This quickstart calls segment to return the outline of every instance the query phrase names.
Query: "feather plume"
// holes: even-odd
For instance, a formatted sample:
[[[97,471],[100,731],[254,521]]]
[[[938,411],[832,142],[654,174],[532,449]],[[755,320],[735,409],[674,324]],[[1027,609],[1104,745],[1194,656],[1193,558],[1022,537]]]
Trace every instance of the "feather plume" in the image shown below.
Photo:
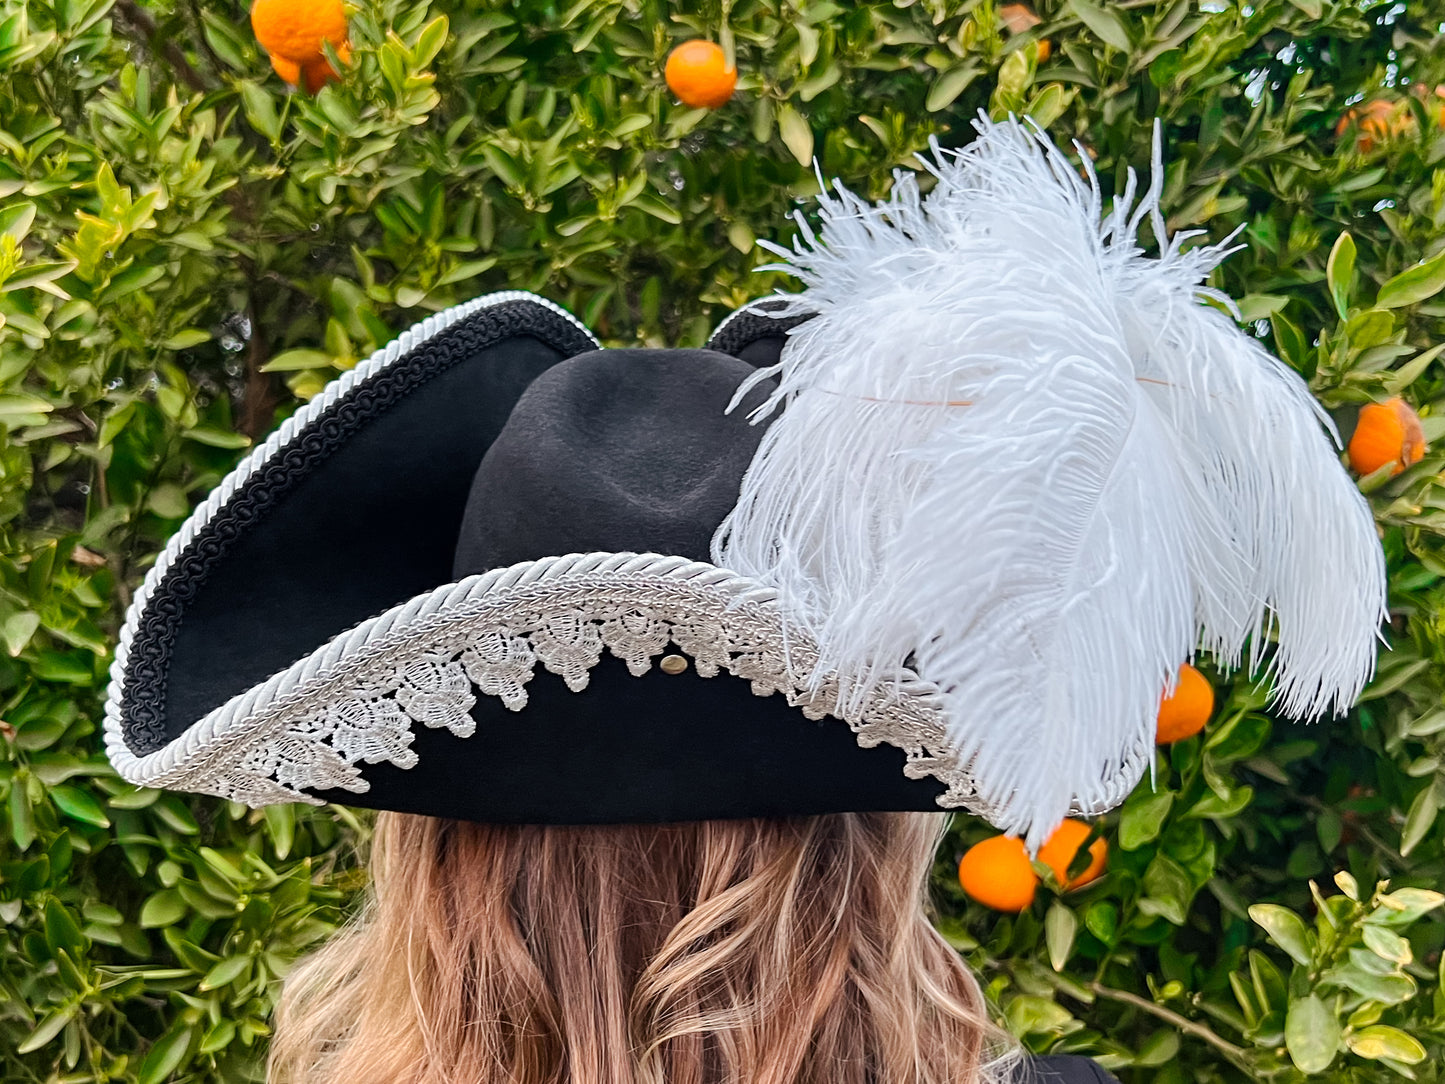
[[[1150,763],[1159,695],[1200,646],[1229,666],[1270,660],[1280,709],[1300,718],[1348,708],[1372,673],[1385,592],[1385,566],[1368,506],[1341,466],[1324,416],[1302,380],[1235,326],[1230,301],[1203,283],[1230,243],[1183,248],[1191,234],[1167,236],[1158,205],[1164,176],[1156,126],[1152,184],[1139,198],[1134,174],[1108,213],[1086,156],[1082,176],[1039,129],[979,119],[979,138],[962,152],[932,151],[933,190],[922,198],[913,175],[900,172],[889,200],[872,206],[839,185],[821,198],[819,233],[799,215],[800,237],[791,251],[768,245],[803,286],[783,312],[814,315],[792,332],[779,364],[756,375],[779,383],[758,417],[776,414],[714,544],[715,562],[771,583],[822,649],[815,682],[836,678],[852,707],[907,664],[941,687],[956,748],[969,760],[990,818],[1037,848],[1071,808],[1098,809]],[[1136,236],[1147,219],[1162,252],[1146,257]]]

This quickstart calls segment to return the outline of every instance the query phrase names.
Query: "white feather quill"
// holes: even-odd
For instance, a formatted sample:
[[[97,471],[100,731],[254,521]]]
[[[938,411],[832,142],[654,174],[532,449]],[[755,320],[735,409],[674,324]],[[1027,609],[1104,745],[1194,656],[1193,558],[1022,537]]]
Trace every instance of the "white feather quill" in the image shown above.
[[[1258,661],[1270,631],[1279,707],[1297,717],[1347,709],[1371,674],[1385,594],[1384,563],[1368,505],[1342,469],[1307,385],[1205,299],[1230,302],[1202,284],[1227,245],[1181,248],[1188,235],[1166,236],[1158,205],[1163,176],[1157,129],[1153,182],[1135,207],[1135,181],[1107,215],[1086,157],[1083,178],[1039,130],[980,119],[978,140],[958,154],[934,149],[935,188],[923,199],[911,174],[899,174],[890,200],[872,206],[840,186],[821,198],[819,235],[804,222],[793,251],[770,247],[804,286],[782,313],[814,314],[793,332],[778,365],[756,375],[779,383],[760,416],[778,412],[743,483],[739,501],[714,540],[714,561],[771,583],[821,646],[817,683],[835,676],[853,705],[908,664],[943,690],[953,738],[995,823],[1037,847],[1071,808],[1100,809],[1150,764],[1159,695],[1200,645],[1229,665]],[[1165,251],[1149,259],[1135,238],[1146,217]]]

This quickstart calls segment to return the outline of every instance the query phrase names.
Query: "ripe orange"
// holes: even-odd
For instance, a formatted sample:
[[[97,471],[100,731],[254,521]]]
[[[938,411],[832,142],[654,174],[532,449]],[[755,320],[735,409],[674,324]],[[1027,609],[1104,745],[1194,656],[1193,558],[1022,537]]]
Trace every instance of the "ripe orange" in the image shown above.
[[[1107,842],[1102,838],[1096,839],[1089,847],[1090,861],[1087,867],[1072,879],[1068,878],[1068,871],[1080,847],[1091,831],[1089,824],[1076,820],[1064,820],[1039,851],[1038,858],[1052,869],[1059,884],[1067,891],[1086,885],[1101,876],[1106,866],[1108,851]]]
[[[681,102],[689,107],[714,109],[723,105],[731,98],[737,82],[736,68],[729,65],[723,49],[715,43],[699,39],[685,42],[674,49],[668,57],[665,68],[665,76],[668,86]]]
[[[1357,149],[1362,153],[1366,153],[1373,149],[1378,141],[1408,133],[1415,128],[1415,118],[1404,103],[1380,99],[1376,99],[1351,108],[1340,118],[1335,131],[1336,137],[1343,136],[1352,125],[1358,128]]]
[[[1014,837],[1000,835],[982,841],[969,848],[960,861],[958,872],[960,885],[972,899],[994,910],[1017,913],[1027,909],[1033,901],[1038,882],[1022,840]]]
[[[1181,666],[1174,693],[1161,698],[1157,722],[1156,743],[1161,745],[1183,740],[1200,732],[1209,720],[1214,707],[1214,694],[1212,688],[1202,674],[1190,664],[1186,663]]]
[[[293,86],[305,85],[307,91],[314,94],[328,83],[340,79],[340,75],[330,63],[324,55],[309,59],[303,65],[273,54],[269,57],[273,69],[282,80]],[[338,58],[344,63],[349,60],[350,52],[346,45],[337,47]]]
[[[254,0],[251,10],[251,23],[258,42],[270,55],[302,65],[323,55],[323,43],[328,42],[338,48],[347,41],[347,19],[341,0]]]
[[[1348,445],[1348,456],[1352,468],[1361,475],[1369,474],[1393,462],[1392,474],[1398,474],[1421,459],[1427,449],[1420,418],[1408,404],[1398,397],[1379,404],[1367,404],[1361,408],[1355,430]]]
[[[293,86],[299,85],[302,77],[301,64],[286,59],[275,54],[269,54],[270,63],[276,74],[285,82]]]

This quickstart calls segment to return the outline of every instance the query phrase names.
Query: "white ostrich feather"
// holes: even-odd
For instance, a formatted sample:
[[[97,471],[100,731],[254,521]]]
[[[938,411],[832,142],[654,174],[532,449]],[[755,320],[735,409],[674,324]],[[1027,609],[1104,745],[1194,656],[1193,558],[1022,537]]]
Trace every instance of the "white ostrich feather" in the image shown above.
[[[1135,206],[1135,182],[1107,214],[1086,157],[1083,177],[1040,130],[980,119],[978,139],[961,153],[933,150],[934,190],[922,198],[912,175],[899,173],[891,199],[872,206],[840,186],[821,198],[821,232],[806,226],[792,251],[769,246],[803,285],[785,311],[816,315],[793,332],[778,364],[754,378],[779,380],[760,417],[778,411],[713,546],[716,563],[773,583],[822,648],[816,682],[836,677],[852,705],[907,663],[942,689],[954,738],[999,826],[1037,847],[1075,804],[1096,808],[1123,771],[1142,772],[1152,746],[1159,696],[1199,646],[1228,666],[1259,663],[1271,632],[1279,643],[1271,658],[1280,709],[1300,718],[1349,708],[1372,672],[1386,589],[1383,558],[1368,505],[1341,467],[1322,414],[1303,381],[1206,300],[1232,304],[1202,283],[1229,251],[1224,244],[1181,250],[1187,234],[1167,240],[1158,204],[1163,177],[1157,132],[1152,184]],[[1146,257],[1136,235],[1146,217],[1164,251]]]

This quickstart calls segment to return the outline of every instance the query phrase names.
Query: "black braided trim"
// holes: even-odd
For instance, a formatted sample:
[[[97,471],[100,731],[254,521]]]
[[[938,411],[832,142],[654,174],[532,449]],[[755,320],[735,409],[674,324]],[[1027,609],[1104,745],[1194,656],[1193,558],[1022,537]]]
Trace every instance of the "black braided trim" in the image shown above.
[[[812,314],[804,314],[787,317],[777,317],[766,315],[766,310],[780,306],[785,303],[780,300],[760,302],[750,309],[730,318],[725,325],[717,330],[706,345],[708,349],[735,356],[757,340],[785,335],[791,330],[812,318]]]
[[[164,720],[169,659],[182,614],[212,570],[234,544],[288,492],[366,424],[420,386],[469,357],[507,338],[527,335],[569,357],[596,349],[596,345],[583,330],[555,311],[528,300],[514,300],[484,308],[441,331],[355,386],[301,429],[242,483],[232,496],[194,536],[189,546],[178,556],[149,597],[130,646],[120,708],[122,736],[133,753],[140,757],[167,745]]]

